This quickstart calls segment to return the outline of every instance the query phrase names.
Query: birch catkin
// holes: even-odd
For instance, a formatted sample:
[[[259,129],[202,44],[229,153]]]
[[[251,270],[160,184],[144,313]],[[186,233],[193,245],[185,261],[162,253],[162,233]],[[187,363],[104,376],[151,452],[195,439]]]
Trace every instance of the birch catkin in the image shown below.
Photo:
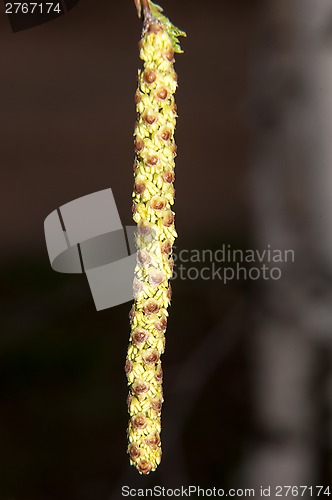
[[[171,297],[171,287],[169,283],[173,269],[172,246],[177,235],[174,226],[174,213],[172,209],[175,194],[173,185],[176,148],[174,137],[177,116],[174,95],[177,85],[177,76],[174,70],[174,52],[181,52],[177,37],[186,35],[174,26],[162,13],[162,9],[148,0],[135,0],[140,14],[142,2],[144,17],[143,33],[140,45],[140,58],[144,61],[143,69],[138,71],[138,88],[136,94],[137,121],[134,133],[135,147],[133,206],[134,220],[137,224],[136,242],[137,248],[137,262],[133,287],[134,291],[134,304],[130,313],[131,332],[125,368],[130,389],[128,399],[128,408],[130,416],[128,431],[128,451],[131,463],[144,475],[156,469],[161,460],[161,410],[163,402],[161,356],[164,351],[168,309]]]

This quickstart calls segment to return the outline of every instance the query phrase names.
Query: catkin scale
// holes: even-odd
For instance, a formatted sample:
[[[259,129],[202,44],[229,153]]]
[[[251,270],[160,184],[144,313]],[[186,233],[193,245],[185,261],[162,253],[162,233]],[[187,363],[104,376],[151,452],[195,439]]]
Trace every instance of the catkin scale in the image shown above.
[[[134,133],[135,160],[134,165],[133,217],[137,225],[136,239],[137,259],[133,288],[134,294],[134,304],[130,312],[131,331],[125,368],[129,387],[129,393],[127,401],[130,418],[128,428],[128,451],[131,463],[142,474],[147,474],[156,469],[161,460],[161,411],[163,402],[161,357],[165,347],[165,332],[167,324],[168,308],[171,298],[171,288],[169,284],[173,268],[172,249],[176,234],[172,208],[175,193],[173,185],[176,150],[174,135],[177,114],[174,96],[177,85],[177,76],[174,70],[174,52],[181,52],[177,37],[186,35],[161,14],[162,9],[148,0],[142,3],[145,17],[142,36],[139,46],[143,67],[138,73],[138,88],[135,95],[137,118]],[[141,9],[140,0],[135,0],[140,15]]]

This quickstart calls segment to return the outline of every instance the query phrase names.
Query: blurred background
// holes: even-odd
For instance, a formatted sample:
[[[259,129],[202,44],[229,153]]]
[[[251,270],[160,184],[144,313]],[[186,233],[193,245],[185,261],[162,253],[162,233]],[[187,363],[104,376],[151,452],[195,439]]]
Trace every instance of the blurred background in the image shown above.
[[[332,195],[332,6],[325,0],[177,0],[165,0],[162,5],[174,23],[188,32],[182,44],[186,54],[177,56],[176,69],[179,76],[178,103],[176,203],[177,252],[183,249],[220,249],[224,244],[236,249],[294,249],[295,261],[283,265],[280,280],[234,280],[227,284],[218,279],[175,280],[164,357],[163,462],[156,472],[143,478],[129,465],[126,453],[127,391],[124,367],[129,331],[129,303],[96,313],[85,276],[57,274],[50,268],[42,225],[47,215],[63,203],[111,186],[124,225],[131,224],[134,107],[140,28],[133,1],[81,0],[74,9],[54,21],[14,34],[2,7],[0,18],[1,116],[1,204],[3,216],[1,240],[0,425],[0,500],[111,500],[121,498],[121,486],[139,487],[193,485],[204,487],[237,488],[282,485],[328,485],[332,475]]]

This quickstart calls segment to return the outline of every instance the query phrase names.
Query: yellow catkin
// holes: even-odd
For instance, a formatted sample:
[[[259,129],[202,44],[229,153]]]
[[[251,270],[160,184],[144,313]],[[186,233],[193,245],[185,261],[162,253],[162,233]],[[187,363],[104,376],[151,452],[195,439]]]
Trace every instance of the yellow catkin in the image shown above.
[[[177,77],[173,67],[174,61],[174,52],[181,52],[177,37],[184,34],[170,23],[168,19],[161,14],[162,9],[151,2],[145,1],[144,22],[142,37],[140,44],[140,57],[143,61],[143,69],[138,71],[138,87],[136,97],[137,122],[134,133],[135,151],[136,155],[134,165],[133,217],[137,225],[136,241],[137,251],[137,262],[133,287],[134,291],[134,303],[130,313],[131,331],[125,368],[129,385],[128,406],[130,417],[128,429],[128,450],[130,461],[140,473],[145,474],[155,470],[161,461],[161,409],[163,401],[161,356],[164,351],[168,309],[171,297],[171,287],[169,283],[173,269],[172,248],[176,235],[172,208],[174,201],[174,189],[173,185],[176,150],[174,135],[177,114],[174,96],[177,85]]]

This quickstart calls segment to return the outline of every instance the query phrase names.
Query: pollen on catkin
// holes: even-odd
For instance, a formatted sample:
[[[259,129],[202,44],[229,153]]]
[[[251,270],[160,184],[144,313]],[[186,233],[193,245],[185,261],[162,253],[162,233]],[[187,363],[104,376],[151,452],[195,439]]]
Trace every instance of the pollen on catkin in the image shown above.
[[[133,288],[134,292],[134,304],[130,312],[131,332],[125,369],[129,385],[128,408],[130,417],[128,428],[128,451],[131,463],[142,474],[147,474],[156,469],[161,460],[161,410],[163,401],[161,357],[165,347],[165,333],[171,294],[169,282],[173,270],[172,247],[177,235],[174,224],[174,213],[172,209],[175,193],[173,185],[176,150],[174,135],[177,115],[174,96],[177,86],[177,76],[174,70],[174,52],[182,52],[177,38],[186,34],[173,25],[162,13],[162,8],[147,0],[141,4],[144,8],[144,22],[142,36],[140,43],[140,57],[143,62],[143,68],[138,71],[138,88],[135,95],[137,118],[134,134],[135,159],[134,168],[133,218],[137,225],[136,239],[137,259]],[[140,0],[135,0],[137,6],[141,11]]]

